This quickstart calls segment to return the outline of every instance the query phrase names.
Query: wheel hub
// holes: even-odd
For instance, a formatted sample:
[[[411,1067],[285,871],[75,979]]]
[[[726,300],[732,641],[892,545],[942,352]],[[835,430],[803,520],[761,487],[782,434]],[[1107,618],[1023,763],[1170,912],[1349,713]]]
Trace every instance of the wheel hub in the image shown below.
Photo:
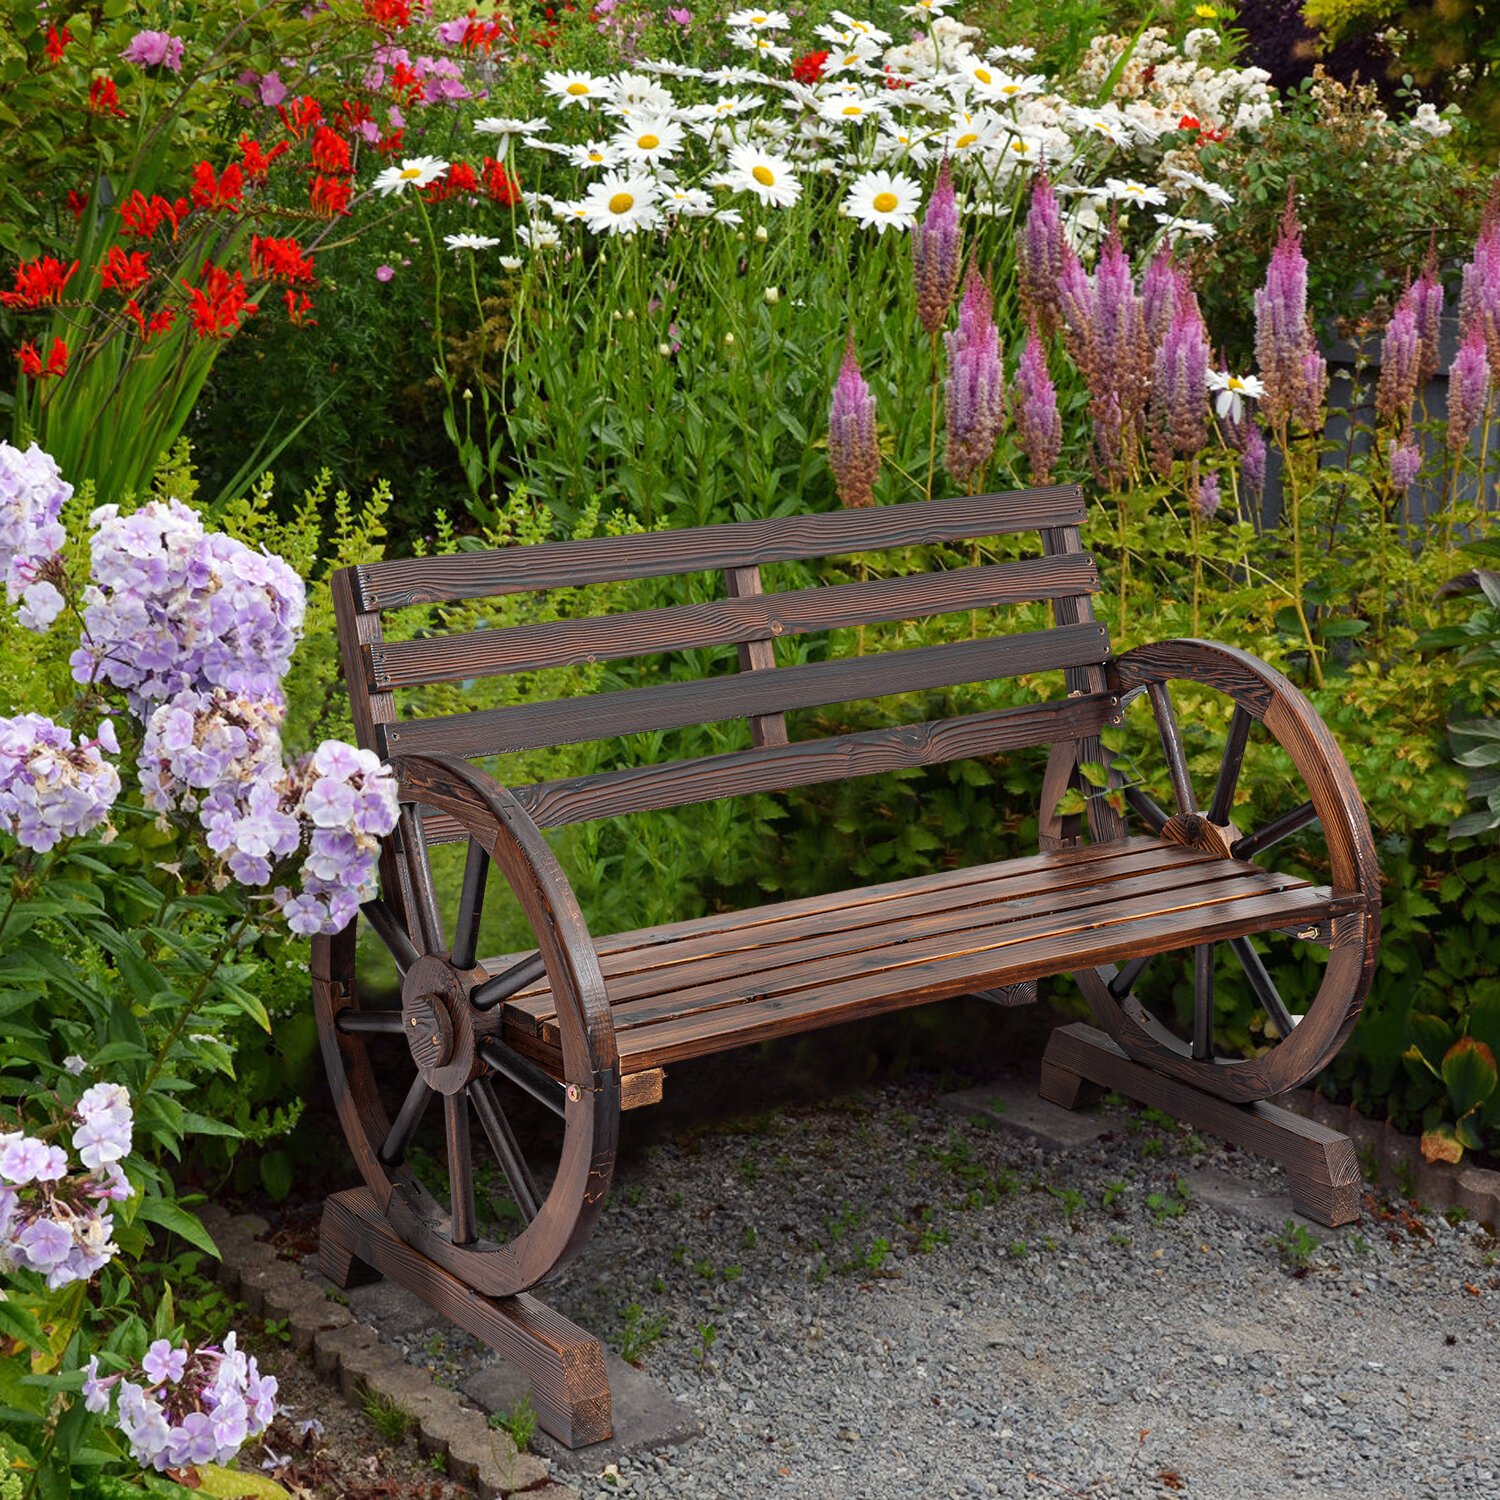
[[[402,1028],[413,1060],[428,1085],[445,1094],[458,1093],[478,1070],[471,1014],[459,976],[443,958],[427,954],[409,968],[402,986]]]

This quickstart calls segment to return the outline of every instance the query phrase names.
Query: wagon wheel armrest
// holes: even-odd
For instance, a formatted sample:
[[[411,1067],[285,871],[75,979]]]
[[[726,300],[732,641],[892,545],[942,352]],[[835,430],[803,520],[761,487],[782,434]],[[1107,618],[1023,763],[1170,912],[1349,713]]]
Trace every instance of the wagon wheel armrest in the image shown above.
[[[423,754],[394,757],[390,763],[400,782],[402,800],[414,800],[452,815],[474,838],[494,840],[487,853],[509,883],[530,923],[563,1022],[565,1009],[571,1011],[574,1025],[561,1025],[564,1066],[570,1080],[592,1075],[596,1087],[618,1088],[618,1054],[611,1012],[594,944],[571,884],[529,813],[506,787],[481,769],[454,755]]]
[[[1212,641],[1179,639],[1139,646],[1117,657],[1106,669],[1109,689],[1123,700],[1156,683],[1178,680],[1199,683],[1225,693],[1247,714],[1260,721],[1288,755],[1305,783],[1312,806],[1322,825],[1332,868],[1334,890],[1362,893],[1372,918],[1378,913],[1380,885],[1377,855],[1369,822],[1347,761],[1312,703],[1285,675],[1248,652]]]

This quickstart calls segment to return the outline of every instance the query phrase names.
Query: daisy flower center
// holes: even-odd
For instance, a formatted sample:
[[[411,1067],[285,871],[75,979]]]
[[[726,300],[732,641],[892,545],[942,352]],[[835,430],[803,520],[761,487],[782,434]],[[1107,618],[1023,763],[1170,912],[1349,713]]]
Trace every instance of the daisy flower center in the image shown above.
[[[657,149],[660,145],[660,140],[655,134],[647,133],[638,138],[637,144],[640,149],[648,151]]]
[[[417,179],[421,177],[422,173],[420,168],[411,167],[407,167],[400,172],[400,179],[404,181]]]
[[[887,191],[876,194],[872,201],[872,206],[877,212],[885,214],[893,212],[898,206],[897,196],[893,193]]]
[[[978,139],[977,133],[971,132],[967,132],[956,140],[954,144],[956,149],[964,149],[976,143]]]
[[[978,81],[987,85],[992,82],[992,76],[989,71],[983,68],[978,68],[974,70],[974,75]]]
[[[861,115],[863,111],[861,106],[853,104],[843,107],[842,111],[843,115],[852,117]]]
[[[588,85],[582,82],[576,81],[567,85],[566,92],[571,95],[576,96],[583,96],[589,93]]]
[[[610,199],[608,205],[610,212],[617,215],[623,215],[629,212],[634,205],[635,200],[633,195],[629,192],[621,191],[613,195]]]
[[[1227,383],[1228,389],[1235,391],[1243,391],[1245,388],[1243,382],[1240,377],[1234,376],[1230,376]]]
[[[775,175],[771,170],[763,165],[757,165],[752,170],[751,174],[755,181],[764,186],[772,186],[775,182]]]

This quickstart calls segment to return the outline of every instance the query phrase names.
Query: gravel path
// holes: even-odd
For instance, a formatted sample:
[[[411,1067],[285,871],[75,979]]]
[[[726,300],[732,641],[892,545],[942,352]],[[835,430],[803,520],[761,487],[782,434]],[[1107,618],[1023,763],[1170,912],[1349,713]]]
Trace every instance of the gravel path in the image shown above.
[[[639,1361],[702,1418],[705,1434],[677,1449],[639,1455],[602,1476],[584,1453],[555,1464],[584,1496],[707,1497],[1189,1496],[1196,1500],[1252,1500],[1282,1494],[1396,1497],[1500,1496],[1499,1242],[1483,1228],[1383,1204],[1353,1228],[1293,1241],[1195,1198],[1181,1178],[1205,1166],[1281,1192],[1277,1170],[1127,1105],[1095,1112],[1099,1137],[1072,1151],[1052,1152],[1004,1124],[946,1109],[930,1080],[908,1079],[810,1110],[790,1110],[729,1129],[681,1133],[620,1165],[610,1207],[590,1247],[545,1299]],[[491,1355],[451,1329],[439,1346],[413,1339],[411,1355],[460,1379]]]

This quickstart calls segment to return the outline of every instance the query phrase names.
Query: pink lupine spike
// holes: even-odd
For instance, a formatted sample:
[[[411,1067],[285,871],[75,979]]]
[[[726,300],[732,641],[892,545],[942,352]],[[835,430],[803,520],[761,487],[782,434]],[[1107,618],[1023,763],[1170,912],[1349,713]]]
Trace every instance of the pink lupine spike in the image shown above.
[[[949,366],[946,387],[946,445],[943,465],[959,488],[967,488],[990,459],[1004,419],[1003,379],[998,330],[993,322],[991,293],[985,279],[971,266],[965,281],[957,329],[945,335]]]
[[[1020,445],[1026,454],[1034,483],[1043,486],[1051,483],[1053,469],[1062,447],[1062,428],[1055,387],[1048,370],[1044,348],[1033,323],[1023,350],[1010,400],[1012,416]]]
[[[828,456],[842,504],[848,509],[874,506],[873,488],[881,467],[873,396],[860,368],[851,333],[834,389],[829,418]]]
[[[945,156],[923,220],[914,228],[912,238],[913,268],[918,316],[925,331],[934,335],[946,322],[957,289],[961,265],[961,228],[950,163]]]
[[[1060,206],[1047,174],[1038,173],[1033,183],[1030,208],[1023,231],[1016,244],[1019,274],[1019,287],[1023,310],[1038,322],[1045,334],[1054,332],[1063,313],[1059,302],[1059,286],[1068,258],[1073,255],[1063,233]]]
[[[1467,448],[1473,429],[1481,419],[1488,405],[1492,379],[1483,330],[1474,326],[1458,351],[1449,370],[1447,448],[1456,456]]]
[[[1404,301],[1395,310],[1387,326],[1382,343],[1381,368],[1376,391],[1376,412],[1378,420],[1406,425],[1417,392],[1421,353],[1421,338],[1416,310]]]

